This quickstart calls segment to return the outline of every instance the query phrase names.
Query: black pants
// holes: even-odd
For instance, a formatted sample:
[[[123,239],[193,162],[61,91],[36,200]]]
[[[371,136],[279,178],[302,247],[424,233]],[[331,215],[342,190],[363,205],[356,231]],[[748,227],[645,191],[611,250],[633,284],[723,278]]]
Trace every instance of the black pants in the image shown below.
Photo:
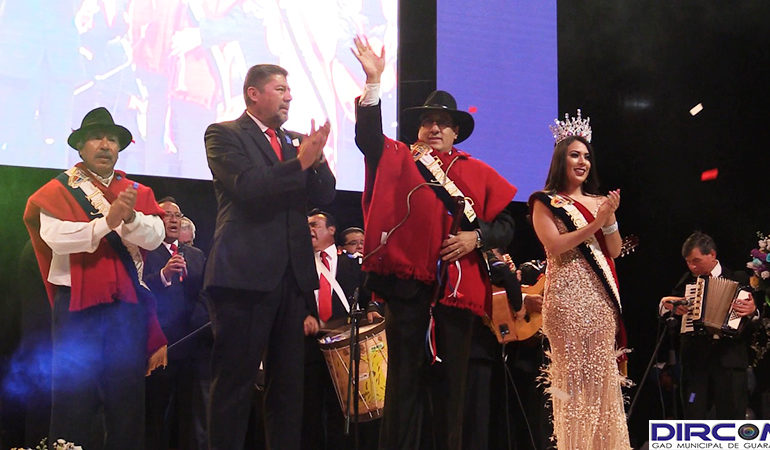
[[[683,368],[682,390],[685,419],[700,420],[713,418],[723,420],[731,419],[736,420],[744,419],[748,401],[748,393],[747,374],[745,369],[727,368],[717,366],[705,367],[702,373]],[[710,413],[714,407],[713,417]]]
[[[55,299],[52,327],[53,349],[53,386],[50,440],[62,438],[88,449],[133,450],[144,448],[144,389],[147,354],[147,315],[145,305],[117,301],[92,307],[76,312],[69,312],[70,288],[59,287]],[[103,409],[103,435],[94,436],[94,430],[101,430],[99,408]]]
[[[167,367],[156,370],[146,379],[146,450],[168,450],[173,438],[179,448],[194,449],[192,439],[193,435],[192,426],[194,372],[191,359],[181,359],[179,360],[169,360]]]
[[[191,441],[190,450],[208,450],[208,442],[207,415],[206,410],[210,400],[211,376],[211,354],[210,341],[202,344],[200,349],[193,359],[193,383],[191,400],[192,406],[191,416],[192,415]]]
[[[492,428],[500,431],[491,437],[498,439],[498,445],[493,439],[490,443],[490,448],[508,448],[507,434],[501,430],[511,430],[513,449],[529,449],[534,448],[540,450],[557,448],[550,438],[553,433],[551,404],[544,391],[544,387],[539,379],[541,373],[540,369],[545,362],[544,348],[548,347],[544,336],[539,335],[522,342],[512,342],[507,345],[507,364],[512,380],[504,380],[508,385],[508,397],[504,406],[508,408],[508,423],[492,420]],[[501,417],[506,417],[504,408]]]
[[[426,425],[433,429],[433,446],[438,449],[460,449],[462,444],[463,407],[465,398],[465,385],[471,338],[471,331],[473,315],[469,311],[438,305],[433,312],[436,322],[436,341],[441,362],[431,366],[426,353],[425,339],[429,321],[429,311],[432,287],[422,284],[407,297],[392,295],[386,296],[386,329],[388,345],[388,364],[385,406],[380,437],[380,449],[417,449],[426,440],[423,432]]]
[[[264,356],[265,370],[264,419],[268,447],[284,450],[299,449],[302,420],[302,402],[304,349],[303,340],[304,301],[291,271],[288,270],[278,288],[271,292],[264,292],[219,288],[210,288],[211,302],[211,316],[214,334],[214,344],[212,356],[212,380],[209,410],[209,442],[211,450],[235,450],[244,448],[258,367]]]
[[[311,360],[306,362],[305,368],[302,439],[302,450],[341,450],[353,448],[352,439],[344,435],[344,425],[345,419],[326,363],[320,355],[316,355]],[[316,343],[314,350],[309,345],[306,351],[312,350],[321,353]]]
[[[748,402],[747,359],[745,355],[747,344],[739,340],[729,340],[732,338],[714,339],[710,336],[683,336],[681,353],[682,367],[682,379],[681,392],[685,419],[701,420],[713,418],[722,420],[729,419],[739,420],[744,418]],[[713,407],[714,416],[710,416]]]
[[[497,447],[490,446],[490,426],[492,419],[499,416],[499,411],[493,411],[493,396],[499,399],[504,390],[502,385],[493,386],[494,373],[502,370],[501,347],[490,328],[484,325],[480,317],[474,317],[473,332],[466,387],[466,401],[464,409],[463,450],[484,450]],[[504,432],[504,428],[494,431]]]

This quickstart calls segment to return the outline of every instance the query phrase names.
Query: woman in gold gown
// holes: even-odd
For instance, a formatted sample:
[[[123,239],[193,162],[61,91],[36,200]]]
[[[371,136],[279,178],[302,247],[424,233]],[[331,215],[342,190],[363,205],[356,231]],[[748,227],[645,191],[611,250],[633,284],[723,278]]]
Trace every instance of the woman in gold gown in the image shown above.
[[[618,368],[618,356],[622,354],[625,337],[620,318],[620,305],[613,259],[620,254],[621,244],[615,214],[620,202],[620,190],[614,190],[605,196],[599,194],[596,168],[592,166],[589,120],[583,120],[578,109],[578,117],[560,122],[553,129],[556,143],[544,191],[536,192],[530,199],[534,229],[545,249],[548,263],[543,308],[543,330],[550,342],[550,364],[545,370],[545,379],[553,406],[554,438],[559,449],[613,450],[630,449],[621,387],[627,381]]]

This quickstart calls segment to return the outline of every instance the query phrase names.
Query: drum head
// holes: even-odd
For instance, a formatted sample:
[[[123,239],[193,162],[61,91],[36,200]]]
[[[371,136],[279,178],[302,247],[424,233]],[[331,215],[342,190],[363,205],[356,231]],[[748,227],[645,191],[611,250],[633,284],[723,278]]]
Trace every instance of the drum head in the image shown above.
[[[349,323],[343,326],[335,329],[317,340],[322,349],[327,348],[340,348],[338,347],[349,345],[351,336],[351,331],[352,327]],[[376,322],[363,324],[359,326],[359,340],[378,333],[384,328],[384,319]]]

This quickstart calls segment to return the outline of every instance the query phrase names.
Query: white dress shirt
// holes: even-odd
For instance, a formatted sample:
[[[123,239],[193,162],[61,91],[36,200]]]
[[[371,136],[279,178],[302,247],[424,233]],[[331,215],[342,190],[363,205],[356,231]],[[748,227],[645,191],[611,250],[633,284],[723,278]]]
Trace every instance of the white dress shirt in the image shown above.
[[[111,231],[106,222],[106,217],[102,217],[86,222],[76,222],[60,220],[41,209],[40,218],[40,235],[43,240],[52,250],[52,259],[48,277],[50,283],[61,286],[71,286],[70,261],[69,255],[82,252],[93,253],[98,247],[101,240]],[[165,237],[165,230],[163,222],[159,216],[147,215],[137,211],[135,218],[130,224],[121,222],[114,230],[125,241],[138,246],[147,250],[152,250],[158,247]],[[108,181],[113,181],[111,176]]]
[[[332,276],[336,278],[336,274],[338,259],[337,250],[336,246],[333,244],[323,250],[327,253],[328,257],[329,256],[328,260],[329,264],[329,270]],[[323,261],[320,255],[320,251],[314,253],[315,259],[323,265]],[[316,301],[316,306],[318,306],[318,295],[319,291],[317,288],[314,292]],[[327,280],[332,284],[334,282],[331,280]],[[334,293],[332,289],[332,298]],[[320,278],[320,272],[319,274],[319,280]]]

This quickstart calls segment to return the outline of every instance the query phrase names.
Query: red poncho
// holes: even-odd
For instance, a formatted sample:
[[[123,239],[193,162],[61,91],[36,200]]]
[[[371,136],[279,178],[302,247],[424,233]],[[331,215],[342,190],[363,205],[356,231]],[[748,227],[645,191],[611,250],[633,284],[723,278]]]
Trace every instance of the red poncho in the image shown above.
[[[425,181],[415,165],[409,147],[405,144],[385,137],[383,152],[374,179],[367,178],[363,200],[365,228],[365,242],[363,270],[385,275],[393,275],[405,279],[414,279],[427,283],[435,283],[441,243],[447,236],[452,218],[429,185],[416,189],[410,197],[408,218],[407,195],[417,186]],[[444,172],[449,168],[448,176],[471,201],[478,218],[489,223],[509,204],[517,190],[488,165],[453,147],[451,155],[433,152],[434,156],[442,160]],[[457,296],[451,296],[457,283],[458,271],[454,264],[449,266],[449,282],[441,303],[467,309],[480,316],[491,314],[491,284],[479,252],[472,252],[460,260],[461,278]],[[406,221],[389,236],[386,244],[381,246],[386,234],[406,217]]]
[[[118,299],[130,303],[138,303],[137,294],[132,280],[123,263],[106,238],[102,239],[94,253],[83,252],[70,255],[71,290],[70,311],[77,311],[104,303],[111,303]],[[24,218],[37,258],[42,277],[52,306],[57,288],[47,281],[52,257],[52,251],[40,236],[40,213],[41,209],[60,220],[76,222],[87,222],[91,220],[77,201],[60,181],[54,179],[45,184],[29,198],[25,209]],[[156,215],[163,216],[164,212],[155,201],[153,191],[148,187],[138,184],[135,210],[148,215]],[[93,184],[102,191],[109,202],[113,202],[118,194],[135,183],[127,178],[124,172],[116,170],[114,178],[108,187],[92,179]],[[166,343],[155,314],[155,304],[147,305],[150,314],[148,326],[148,350],[152,352]]]

